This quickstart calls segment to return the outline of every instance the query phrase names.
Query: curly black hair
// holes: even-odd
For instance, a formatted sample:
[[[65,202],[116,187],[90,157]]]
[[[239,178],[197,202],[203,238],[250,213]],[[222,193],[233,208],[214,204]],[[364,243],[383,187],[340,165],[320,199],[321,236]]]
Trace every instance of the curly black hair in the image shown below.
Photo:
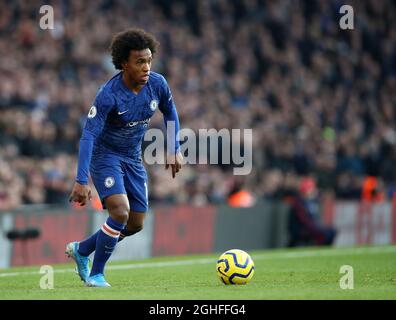
[[[131,28],[116,34],[113,38],[110,47],[112,57],[112,61],[116,69],[122,70],[122,64],[128,60],[129,56],[131,50],[139,50],[150,49],[153,56],[159,45],[159,43],[154,36],[141,29]]]

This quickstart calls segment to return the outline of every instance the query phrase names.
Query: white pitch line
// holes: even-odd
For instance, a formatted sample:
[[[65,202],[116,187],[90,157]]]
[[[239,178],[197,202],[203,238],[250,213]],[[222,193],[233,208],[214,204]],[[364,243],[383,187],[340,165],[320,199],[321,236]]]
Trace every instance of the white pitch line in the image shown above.
[[[262,254],[251,254],[253,260],[260,260],[265,259],[269,260],[274,259],[288,259],[309,257],[330,256],[339,256],[348,255],[346,256],[356,255],[364,253],[369,254],[396,253],[396,247],[391,247],[354,248],[342,249],[340,251],[326,250],[314,250],[294,252],[286,252],[272,253],[270,252]],[[169,267],[185,265],[204,264],[214,263],[214,258],[196,258],[198,259],[179,260],[160,262],[152,262],[116,265],[109,265],[106,270],[120,270],[144,268]],[[25,275],[36,275],[40,274],[39,271],[31,271],[29,272],[20,272],[0,273],[0,277],[11,277]],[[54,272],[56,273],[75,272],[75,269],[55,269]]]

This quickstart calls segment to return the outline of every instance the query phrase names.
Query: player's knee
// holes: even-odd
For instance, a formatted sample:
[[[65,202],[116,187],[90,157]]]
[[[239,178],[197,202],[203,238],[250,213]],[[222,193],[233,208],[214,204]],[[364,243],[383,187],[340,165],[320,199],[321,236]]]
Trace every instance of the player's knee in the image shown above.
[[[114,220],[115,220],[121,223],[126,224],[128,220],[128,211],[121,210],[117,210],[110,213],[110,214]]]
[[[109,213],[113,219],[114,219],[119,222],[126,224],[128,220],[129,216],[129,209],[126,205],[122,204],[116,204],[108,208]]]

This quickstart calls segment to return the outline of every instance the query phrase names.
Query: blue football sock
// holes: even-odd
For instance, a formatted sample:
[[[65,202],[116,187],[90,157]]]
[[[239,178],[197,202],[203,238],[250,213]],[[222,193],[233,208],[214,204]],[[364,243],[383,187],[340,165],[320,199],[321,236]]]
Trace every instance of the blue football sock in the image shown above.
[[[98,234],[99,234],[100,230],[98,231],[86,239],[80,242],[79,241],[78,253],[82,255],[83,256],[88,256],[93,252],[95,251],[96,246],[96,242]]]
[[[116,245],[121,231],[125,225],[121,223],[116,221],[110,217],[108,217],[107,221],[103,224],[97,235],[95,253],[92,267],[90,275],[91,276],[101,273],[104,274],[104,268],[106,263],[110,257]]]

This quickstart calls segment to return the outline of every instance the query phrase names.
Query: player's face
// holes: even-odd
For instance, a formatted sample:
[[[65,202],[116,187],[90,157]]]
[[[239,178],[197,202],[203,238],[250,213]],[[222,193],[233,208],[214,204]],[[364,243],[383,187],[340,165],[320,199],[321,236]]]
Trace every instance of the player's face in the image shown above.
[[[152,60],[152,54],[150,49],[138,50],[140,51],[133,50],[130,52],[129,59],[124,65],[124,71],[127,72],[129,77],[133,83],[140,85],[146,84],[149,79],[150,72]]]

